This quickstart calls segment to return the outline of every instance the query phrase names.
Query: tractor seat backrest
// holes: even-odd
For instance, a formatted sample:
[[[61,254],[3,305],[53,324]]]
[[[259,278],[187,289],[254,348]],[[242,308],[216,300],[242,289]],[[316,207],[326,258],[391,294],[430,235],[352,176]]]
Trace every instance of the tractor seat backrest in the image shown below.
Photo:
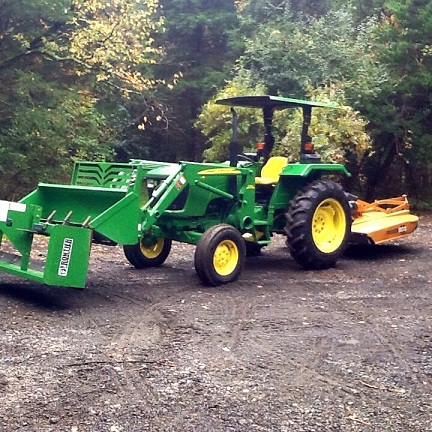
[[[262,168],[260,177],[255,177],[255,184],[270,185],[277,183],[279,179],[280,174],[285,166],[287,165],[288,161],[287,157],[276,156],[274,157],[270,157],[266,163]]]

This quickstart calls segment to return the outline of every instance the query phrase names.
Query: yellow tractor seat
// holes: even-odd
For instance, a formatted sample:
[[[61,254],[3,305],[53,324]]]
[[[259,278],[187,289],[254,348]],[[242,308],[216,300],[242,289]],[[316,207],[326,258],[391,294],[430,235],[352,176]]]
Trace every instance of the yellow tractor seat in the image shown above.
[[[285,166],[287,165],[288,161],[287,157],[276,156],[274,157],[270,157],[267,162],[262,168],[260,177],[255,177],[255,184],[268,185],[273,185],[277,183],[279,179],[280,174]]]

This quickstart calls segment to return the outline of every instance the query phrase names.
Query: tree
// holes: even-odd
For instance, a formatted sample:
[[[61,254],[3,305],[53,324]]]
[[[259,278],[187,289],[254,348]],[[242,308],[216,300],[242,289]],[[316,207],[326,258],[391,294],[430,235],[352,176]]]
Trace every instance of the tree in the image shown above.
[[[272,22],[279,19],[284,16],[290,16],[291,20],[296,20],[302,17],[319,17],[324,15],[331,10],[342,6],[346,3],[339,0],[298,0],[294,1],[290,0],[239,0],[235,3],[243,19],[246,23],[253,24]]]
[[[103,159],[111,154],[110,148],[101,144],[110,133],[105,124],[105,118],[96,110],[96,99],[86,91],[73,92],[68,89],[53,88],[52,83],[44,80],[37,74],[29,72],[18,72],[13,84],[14,88],[9,98],[3,100],[2,106],[14,108],[8,113],[7,126],[0,129],[0,176],[2,180],[0,187],[0,195],[5,198],[16,199],[34,187],[36,181],[67,180],[73,159]]]
[[[287,8],[283,16],[263,24],[246,45],[246,51],[239,64],[238,76],[216,96],[223,97],[225,93],[233,90],[247,92],[254,91],[254,80],[267,93],[290,97],[334,100],[347,107],[342,111],[317,110],[311,127],[316,145],[325,160],[336,160],[346,162],[355,176],[363,165],[371,144],[370,137],[364,128],[369,127],[367,119],[362,118],[356,110],[361,106],[363,100],[375,97],[381,90],[381,86],[389,80],[389,73],[384,65],[378,61],[375,54],[368,49],[375,38],[374,32],[377,21],[374,17],[358,25],[347,8],[326,13],[323,17],[300,17],[296,20]],[[277,115],[274,122],[276,139],[279,144],[274,151],[291,156],[291,160],[298,160],[300,118],[289,111]],[[214,132],[209,122],[213,119],[215,124],[220,127],[218,112],[210,103],[204,110],[198,123],[213,145],[205,152],[206,158],[227,158],[228,132]],[[251,116],[247,128],[255,123],[256,119]],[[239,88],[238,82],[246,83],[246,89]],[[359,187],[358,182],[351,187]]]
[[[210,146],[204,152],[205,159],[209,161],[221,161],[226,160],[229,156],[229,143],[231,140],[231,131],[232,117],[229,108],[226,106],[215,104],[216,100],[241,95],[255,95],[266,93],[265,87],[260,83],[256,81],[250,72],[244,70],[240,70],[239,74],[224,88],[216,94],[214,98],[205,105],[196,122],[195,126],[200,129],[207,139]],[[239,108],[239,140],[242,145],[242,151],[254,150],[258,139],[260,139],[259,132],[262,128],[262,114],[258,109]]]
[[[394,165],[397,172],[406,174],[396,176],[396,181],[406,181],[403,177],[412,179],[414,171],[423,176],[430,176],[427,168],[432,162],[432,105],[431,101],[432,87],[432,76],[431,72],[432,62],[432,21],[431,17],[432,5],[428,0],[410,0],[408,1],[386,1],[381,11],[380,21],[376,29],[376,43],[374,47],[380,61],[386,64],[390,73],[390,79],[384,84],[376,98],[365,101],[364,112],[371,119],[374,141],[374,151],[368,167],[368,197],[384,193],[379,188],[391,173],[391,169]],[[414,186],[408,182],[407,186]]]
[[[75,159],[113,158],[111,143],[116,142],[114,127],[119,130],[132,120],[127,110],[130,99],[137,98],[150,106],[148,94],[159,85],[171,85],[171,83],[155,76],[152,67],[162,55],[162,50],[154,42],[155,33],[161,31],[163,22],[156,0],[112,0],[105,2],[98,0],[75,1],[65,0],[25,0],[21,2],[2,0],[0,12],[0,74],[2,82],[0,93],[0,168],[3,182],[0,192],[4,198],[19,195],[33,188],[37,180],[62,180]],[[146,119],[142,116],[134,119],[134,127],[144,123]]]
[[[10,67],[21,68],[28,66],[27,58],[55,61],[61,63],[68,73],[78,76],[91,75],[97,82],[108,82],[113,85],[119,85],[126,91],[136,90],[142,91],[154,86],[158,80],[148,75],[149,69],[145,66],[155,63],[162,51],[154,45],[154,33],[161,28],[163,21],[158,15],[158,0],[113,0],[106,2],[99,0],[74,1],[60,0],[49,2],[45,0],[27,1],[22,6],[11,0],[4,0],[2,39],[2,44],[6,49],[6,54],[0,62],[0,71]]]
[[[179,71],[182,75],[174,89],[160,88],[154,96],[163,103],[167,122],[165,129],[157,128],[152,137],[153,156],[160,158],[201,160],[205,139],[193,125],[199,114],[202,105],[214,95],[218,89],[225,85],[225,81],[232,77],[231,70],[242,49],[243,43],[241,37],[238,33],[239,25],[234,0],[221,0],[216,2],[211,0],[161,0],[165,19],[166,32],[158,38],[159,43],[165,46],[166,56],[163,63],[156,67],[157,73],[167,76]]]
[[[261,81],[265,82],[271,93],[297,97],[305,96],[308,86],[316,87],[339,81],[345,82],[347,88],[354,89],[350,99],[359,99],[362,94],[378,92],[382,83],[388,79],[388,73],[384,65],[378,62],[376,55],[368,49],[373,41],[376,19],[372,18],[359,25],[356,24],[350,11],[343,8],[329,13],[319,18],[290,19],[289,14],[260,27],[259,31],[247,44],[243,60],[244,67],[252,71]]]

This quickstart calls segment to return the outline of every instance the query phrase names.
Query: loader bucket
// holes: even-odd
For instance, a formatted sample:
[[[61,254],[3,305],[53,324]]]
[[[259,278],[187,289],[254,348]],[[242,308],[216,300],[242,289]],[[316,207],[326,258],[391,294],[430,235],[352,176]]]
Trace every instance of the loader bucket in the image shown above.
[[[50,228],[50,239],[45,263],[32,261],[30,257],[34,234],[34,225],[40,221],[40,206],[0,201],[0,239],[5,234],[14,248],[9,247],[9,251],[0,250],[0,269],[8,273],[51,285],[78,287],[84,287],[88,268],[92,231],[88,228],[65,225],[55,225]]]
[[[6,201],[0,201],[0,244],[5,235],[11,244],[0,249],[0,270],[51,285],[78,287],[85,287],[91,243],[130,244],[137,243],[140,218],[141,185],[137,180],[137,166],[132,164],[76,163],[71,185],[40,183],[36,189],[17,203]],[[33,240],[35,234],[45,236],[49,241],[45,262],[36,262],[31,259]]]
[[[41,183],[37,189],[20,201],[22,203],[36,205],[41,207],[41,221],[47,221],[51,224],[66,224],[79,227],[83,226],[93,228],[96,242],[109,242],[127,244],[137,242],[137,230],[130,230],[130,224],[123,222],[133,220],[138,220],[139,214],[139,197],[134,193],[127,190],[98,187],[87,187],[83,186],[47,184]]]
[[[419,217],[410,213],[407,198],[404,196],[395,198],[380,200],[370,203],[360,200],[355,201],[354,217],[351,230],[352,232],[351,243],[370,243],[377,244],[396,239],[405,237],[411,234],[417,227]]]

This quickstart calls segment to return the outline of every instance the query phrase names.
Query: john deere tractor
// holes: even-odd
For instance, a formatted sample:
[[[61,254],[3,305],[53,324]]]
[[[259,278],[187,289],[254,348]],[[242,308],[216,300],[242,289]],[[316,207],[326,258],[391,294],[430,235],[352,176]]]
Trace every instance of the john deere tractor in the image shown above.
[[[329,175],[350,176],[343,164],[323,163],[313,148],[308,131],[313,107],[338,108],[334,105],[272,96],[243,96],[221,100],[217,103],[230,106],[233,114],[229,161],[222,163],[167,163],[132,159],[129,163],[76,162],[70,185],[40,183],[37,189],[16,203],[0,200],[0,233],[9,239],[9,244],[0,253],[0,270],[51,285],[85,287],[91,244],[122,245],[127,260],[138,269],[163,265],[170,252],[172,241],[195,244],[195,270],[204,284],[214,286],[231,282],[239,277],[247,255],[255,255],[270,242],[274,234],[284,234],[292,257],[305,269],[324,269],[335,265],[350,240],[378,242],[406,236],[417,227],[417,217],[410,214],[405,197],[369,204],[347,195],[339,184],[329,179]],[[275,110],[297,108],[303,111],[303,125],[300,140],[300,162],[288,164],[285,157],[272,156],[273,143],[272,121]],[[237,113],[235,107],[252,107],[262,110],[265,132],[262,148],[253,154],[240,154],[237,136]],[[49,240],[46,262],[36,262],[30,258],[34,235],[46,236]]]

